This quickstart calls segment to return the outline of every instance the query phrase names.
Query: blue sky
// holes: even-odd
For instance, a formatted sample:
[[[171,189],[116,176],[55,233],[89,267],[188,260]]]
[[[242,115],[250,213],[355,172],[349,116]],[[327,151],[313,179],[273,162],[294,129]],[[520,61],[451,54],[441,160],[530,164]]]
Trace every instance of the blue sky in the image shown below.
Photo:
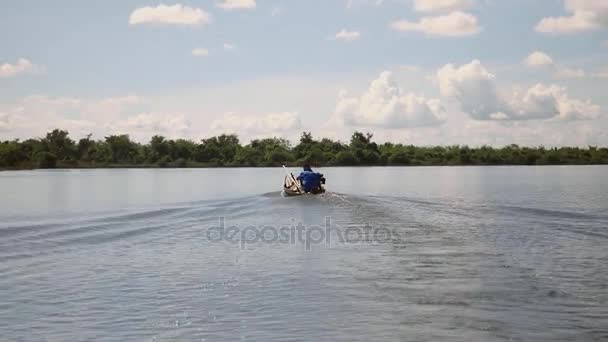
[[[608,2],[589,0],[341,0],[309,1],[235,0],[164,2],[136,0],[114,1],[19,1],[5,1],[0,17],[0,140],[38,136],[57,126],[68,129],[75,138],[91,132],[98,137],[113,133],[129,133],[137,140],[145,141],[154,134],[197,139],[213,134],[236,131],[245,141],[258,136],[283,136],[295,140],[303,129],[315,135],[346,139],[354,129],[375,132],[377,139],[420,144],[490,144],[567,145],[608,144],[607,98],[608,70]]]

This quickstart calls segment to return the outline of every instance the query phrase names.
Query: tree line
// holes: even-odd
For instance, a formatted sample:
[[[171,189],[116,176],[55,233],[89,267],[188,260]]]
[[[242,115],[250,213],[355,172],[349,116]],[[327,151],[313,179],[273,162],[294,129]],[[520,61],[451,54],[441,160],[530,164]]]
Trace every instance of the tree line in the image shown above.
[[[143,144],[131,140],[129,135],[111,135],[99,140],[92,139],[90,135],[76,141],[70,138],[68,131],[55,129],[42,138],[20,140],[0,141],[0,169],[116,167],[249,167],[311,164],[316,166],[409,165],[548,165],[571,164],[608,164],[608,148],[591,146],[586,148],[570,147],[551,148],[539,147],[521,147],[515,144],[499,148],[489,146],[473,147],[456,145],[452,146],[419,146],[390,143],[376,144],[371,133],[354,132],[348,143],[324,138],[315,140],[310,132],[303,132],[297,145],[293,146],[288,140],[276,137],[253,140],[243,145],[235,134],[223,134],[196,142],[185,139],[170,139],[157,135],[153,136],[149,143]]]

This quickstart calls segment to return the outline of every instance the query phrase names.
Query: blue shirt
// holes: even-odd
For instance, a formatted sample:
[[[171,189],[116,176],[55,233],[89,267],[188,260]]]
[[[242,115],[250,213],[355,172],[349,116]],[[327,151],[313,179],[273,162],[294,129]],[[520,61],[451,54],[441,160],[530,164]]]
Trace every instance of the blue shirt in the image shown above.
[[[310,192],[321,185],[320,182],[322,175],[318,173],[311,171],[304,171],[302,172],[301,172],[297,179],[302,181],[302,183],[303,187],[306,192]]]

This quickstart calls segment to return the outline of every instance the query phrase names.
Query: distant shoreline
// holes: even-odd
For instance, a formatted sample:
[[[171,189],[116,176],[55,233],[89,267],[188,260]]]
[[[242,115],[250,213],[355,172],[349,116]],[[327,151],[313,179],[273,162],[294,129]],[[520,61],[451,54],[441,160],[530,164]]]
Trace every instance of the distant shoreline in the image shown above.
[[[85,170],[138,169],[165,169],[169,170],[182,169],[247,169],[280,168],[282,165],[266,166],[196,166],[174,167],[172,166],[162,167],[155,165],[140,165],[116,164],[114,165],[78,166],[59,166],[52,168],[38,168],[34,167],[28,168],[0,168],[0,172],[7,171],[23,171],[46,170]],[[494,167],[517,166],[525,167],[582,166],[606,166],[608,163],[596,164],[587,163],[589,164],[439,164],[417,165],[313,165],[314,168],[367,168],[371,167],[376,168],[411,168],[438,167]],[[294,169],[300,169],[302,165],[285,165],[286,167]]]
[[[64,169],[159,168],[277,167],[284,164],[295,168],[308,163],[314,167],[369,166],[375,167],[388,166],[499,166],[522,165],[608,165],[608,147],[589,146],[585,148],[575,147],[546,148],[542,146],[534,147],[519,146],[514,144],[496,148],[489,146],[471,147],[464,145],[440,146],[418,146],[387,142],[379,144],[373,141],[373,133],[354,132],[347,143],[326,138],[314,139],[310,132],[303,132],[297,145],[293,146],[287,139],[274,137],[253,140],[243,145],[235,134],[224,134],[196,141],[184,139],[169,139],[155,134],[148,143],[143,144],[131,140],[127,134],[105,136],[103,140],[95,140],[89,135],[76,141],[70,138],[68,131],[57,129],[47,133],[45,137],[22,140],[0,141],[0,170]]]

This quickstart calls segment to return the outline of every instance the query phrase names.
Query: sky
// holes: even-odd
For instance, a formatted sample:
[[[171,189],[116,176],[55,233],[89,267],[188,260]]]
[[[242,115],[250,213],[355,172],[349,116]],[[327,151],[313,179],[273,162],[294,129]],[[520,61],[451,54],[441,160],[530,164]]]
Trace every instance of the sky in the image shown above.
[[[197,140],[222,133],[237,133],[243,142],[262,137],[284,137],[296,143],[303,130],[318,136],[347,141],[354,130],[374,133],[375,140],[418,145],[492,145],[567,146],[608,145],[608,0],[183,0],[179,2],[136,0],[89,1],[73,0],[4,0],[0,14],[0,140],[40,137],[53,128],[67,129],[75,140],[90,133],[96,138],[125,133],[144,143],[154,135]]]

